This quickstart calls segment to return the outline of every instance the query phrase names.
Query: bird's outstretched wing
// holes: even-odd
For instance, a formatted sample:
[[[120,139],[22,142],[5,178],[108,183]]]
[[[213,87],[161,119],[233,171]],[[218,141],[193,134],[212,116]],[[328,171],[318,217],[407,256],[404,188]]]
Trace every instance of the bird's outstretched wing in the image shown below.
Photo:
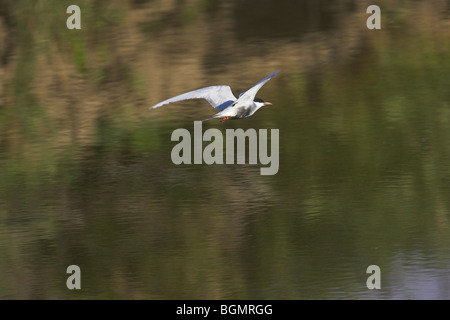
[[[203,88],[185,93],[179,95],[163,101],[151,107],[152,109],[157,108],[170,103],[191,99],[205,99],[215,108],[221,111],[233,103],[236,99],[232,92],[230,87],[225,85],[219,85],[217,86],[212,86]]]
[[[240,94],[238,101],[240,102],[250,101],[249,102],[253,101],[257,93],[264,84],[266,83],[279,72],[279,70],[275,72],[264,78],[257,83],[252,87],[246,91]]]

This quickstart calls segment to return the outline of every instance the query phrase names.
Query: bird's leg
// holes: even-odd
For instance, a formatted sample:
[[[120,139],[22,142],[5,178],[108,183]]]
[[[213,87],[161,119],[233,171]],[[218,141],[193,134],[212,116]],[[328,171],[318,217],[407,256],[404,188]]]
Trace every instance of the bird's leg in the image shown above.
[[[226,120],[230,119],[230,116],[228,116],[223,118],[222,117],[221,122],[227,121]]]

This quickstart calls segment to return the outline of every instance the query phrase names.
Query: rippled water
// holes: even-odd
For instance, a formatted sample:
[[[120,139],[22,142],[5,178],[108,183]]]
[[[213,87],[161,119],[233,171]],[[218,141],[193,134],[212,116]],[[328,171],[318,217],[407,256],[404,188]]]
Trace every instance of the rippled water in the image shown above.
[[[353,1],[338,1],[335,6],[322,1],[312,2],[242,1],[236,3],[131,1],[127,8],[100,8],[122,22],[91,39],[94,25],[87,17],[81,38],[64,34],[27,38],[28,32],[20,33],[24,44],[17,42],[2,72],[12,83],[1,82],[4,97],[0,102],[0,297],[6,299],[98,298],[103,299],[450,299],[450,89],[450,45],[448,33],[448,5],[433,7],[411,1],[382,6],[382,30],[367,30],[365,7]],[[260,175],[260,165],[173,165],[171,133],[181,127],[193,132],[194,121],[208,118],[215,111],[204,101],[185,102],[150,111],[148,106],[185,91],[216,84],[229,84],[236,95],[279,68],[281,72],[263,87],[257,96],[274,103],[247,119],[222,123],[216,120],[203,123],[203,130],[218,128],[225,136],[225,129],[279,129],[279,172],[271,176]],[[66,289],[67,265],[80,266],[82,290]],[[381,271],[381,289],[368,290],[366,268],[377,264]],[[30,21],[34,7],[15,19]],[[45,58],[55,61],[52,68],[40,68]],[[35,59],[30,70],[26,57]],[[420,13],[420,25],[413,24]]]

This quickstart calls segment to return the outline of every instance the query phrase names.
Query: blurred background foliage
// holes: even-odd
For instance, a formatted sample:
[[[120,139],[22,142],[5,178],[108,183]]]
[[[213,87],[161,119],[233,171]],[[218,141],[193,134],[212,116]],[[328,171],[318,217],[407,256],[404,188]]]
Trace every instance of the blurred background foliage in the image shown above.
[[[0,298],[319,298],[356,297],[368,293],[349,279],[359,272],[358,282],[366,283],[360,266],[377,263],[391,266],[391,274],[399,276],[403,259],[430,252],[439,263],[425,270],[448,270],[449,245],[450,125],[450,9],[448,1],[372,1],[382,8],[382,30],[366,29],[366,4],[356,1],[244,1],[167,0],[24,1],[0,0],[0,256]],[[260,111],[250,119],[228,123],[225,128],[280,128],[280,172],[274,177],[259,177],[259,167],[210,166],[175,167],[170,161],[170,133],[180,126],[191,130],[193,121],[209,117],[213,112],[203,103],[189,103],[148,111],[148,107],[166,98],[196,88],[216,84],[230,84],[236,95],[278,68],[282,72],[259,93],[275,105]],[[65,267],[72,262],[81,266],[87,289],[77,293],[65,291]],[[81,30],[66,29],[66,8],[73,3],[81,7]],[[380,297],[402,297],[395,284]],[[336,270],[345,270],[343,275],[327,286]],[[433,290],[440,297],[450,297],[449,289]],[[206,122],[204,128],[217,127],[217,123]]]

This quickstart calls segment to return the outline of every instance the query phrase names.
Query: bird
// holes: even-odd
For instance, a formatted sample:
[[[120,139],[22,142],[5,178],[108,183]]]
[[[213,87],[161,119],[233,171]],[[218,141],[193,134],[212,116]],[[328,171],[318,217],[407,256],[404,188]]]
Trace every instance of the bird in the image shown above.
[[[233,120],[240,119],[252,116],[257,110],[264,106],[273,105],[269,102],[265,102],[261,99],[255,97],[257,93],[265,83],[266,83],[279,72],[279,70],[264,78],[258,82],[248,90],[240,94],[238,98],[234,96],[230,87],[226,85],[219,85],[206,87],[184,93],[160,102],[157,104],[149,108],[151,109],[155,109],[168,104],[185,100],[194,99],[205,99],[216,109],[220,111],[208,119],[202,120],[205,121],[216,118],[222,118],[221,122],[231,119]]]

